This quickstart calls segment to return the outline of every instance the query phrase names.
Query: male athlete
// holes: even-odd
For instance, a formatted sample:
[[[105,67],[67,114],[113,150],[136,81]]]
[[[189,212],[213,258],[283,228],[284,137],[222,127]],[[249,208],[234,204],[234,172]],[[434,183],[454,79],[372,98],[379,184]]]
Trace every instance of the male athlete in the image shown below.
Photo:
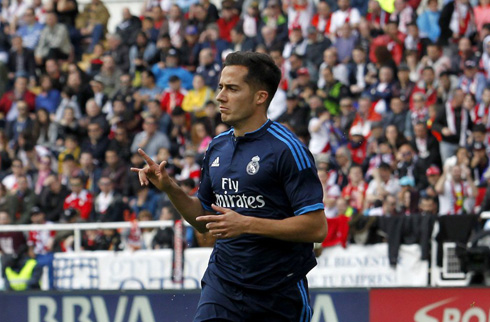
[[[223,122],[231,125],[232,129],[215,137],[208,148],[203,163],[201,183],[197,197],[190,197],[166,174],[164,161],[159,166],[140,149],[139,152],[149,165],[142,169],[132,168],[133,172],[138,172],[140,183],[147,186],[151,182],[159,189],[166,192],[175,207],[188,222],[201,232],[208,231],[218,238],[202,281],[202,292],[194,322],[208,321],[251,322],[264,321],[271,322],[310,321],[312,312],[309,302],[306,275],[316,264],[312,242],[323,242],[327,229],[322,200],[322,189],[311,154],[301,142],[286,128],[267,119],[266,112],[281,79],[281,73],[270,57],[264,54],[249,52],[237,52],[227,55],[221,75],[217,97]]]

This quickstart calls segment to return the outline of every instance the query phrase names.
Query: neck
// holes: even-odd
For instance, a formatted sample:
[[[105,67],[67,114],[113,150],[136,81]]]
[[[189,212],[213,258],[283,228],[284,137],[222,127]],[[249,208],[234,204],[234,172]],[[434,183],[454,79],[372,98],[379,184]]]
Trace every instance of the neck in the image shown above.
[[[257,130],[267,122],[267,118],[266,114],[265,114],[258,116],[254,119],[248,119],[245,124],[233,124],[235,136],[238,137],[243,136],[247,133],[252,132]]]

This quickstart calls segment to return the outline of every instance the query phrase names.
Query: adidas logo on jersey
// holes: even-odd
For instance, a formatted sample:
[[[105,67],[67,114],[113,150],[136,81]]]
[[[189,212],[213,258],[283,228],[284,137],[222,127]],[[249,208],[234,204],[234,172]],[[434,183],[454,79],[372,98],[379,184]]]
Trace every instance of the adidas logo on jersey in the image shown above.
[[[211,167],[219,167],[220,163],[219,163],[220,161],[218,156],[213,162],[212,161]]]

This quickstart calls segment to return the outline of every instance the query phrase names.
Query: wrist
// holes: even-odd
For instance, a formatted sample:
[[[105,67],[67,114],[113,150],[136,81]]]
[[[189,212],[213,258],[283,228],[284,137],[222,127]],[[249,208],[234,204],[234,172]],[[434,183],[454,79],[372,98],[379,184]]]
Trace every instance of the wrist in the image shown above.
[[[243,217],[242,234],[258,234],[258,232],[254,230],[253,226],[253,222],[255,218],[256,217],[247,216],[243,216]]]

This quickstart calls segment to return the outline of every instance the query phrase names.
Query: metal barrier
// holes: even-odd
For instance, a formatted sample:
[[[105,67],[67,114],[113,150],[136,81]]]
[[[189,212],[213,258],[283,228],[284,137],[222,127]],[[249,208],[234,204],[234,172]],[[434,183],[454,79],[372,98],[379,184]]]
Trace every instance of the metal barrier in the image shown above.
[[[34,231],[59,231],[74,230],[74,252],[81,252],[81,230],[119,229],[122,228],[131,228],[132,222],[108,222],[106,223],[77,223],[65,224],[51,223],[46,224],[10,225],[0,226],[0,232],[10,232],[19,231],[23,232]],[[169,220],[165,221],[138,221],[138,227],[143,228],[164,228],[173,226],[174,221]]]

